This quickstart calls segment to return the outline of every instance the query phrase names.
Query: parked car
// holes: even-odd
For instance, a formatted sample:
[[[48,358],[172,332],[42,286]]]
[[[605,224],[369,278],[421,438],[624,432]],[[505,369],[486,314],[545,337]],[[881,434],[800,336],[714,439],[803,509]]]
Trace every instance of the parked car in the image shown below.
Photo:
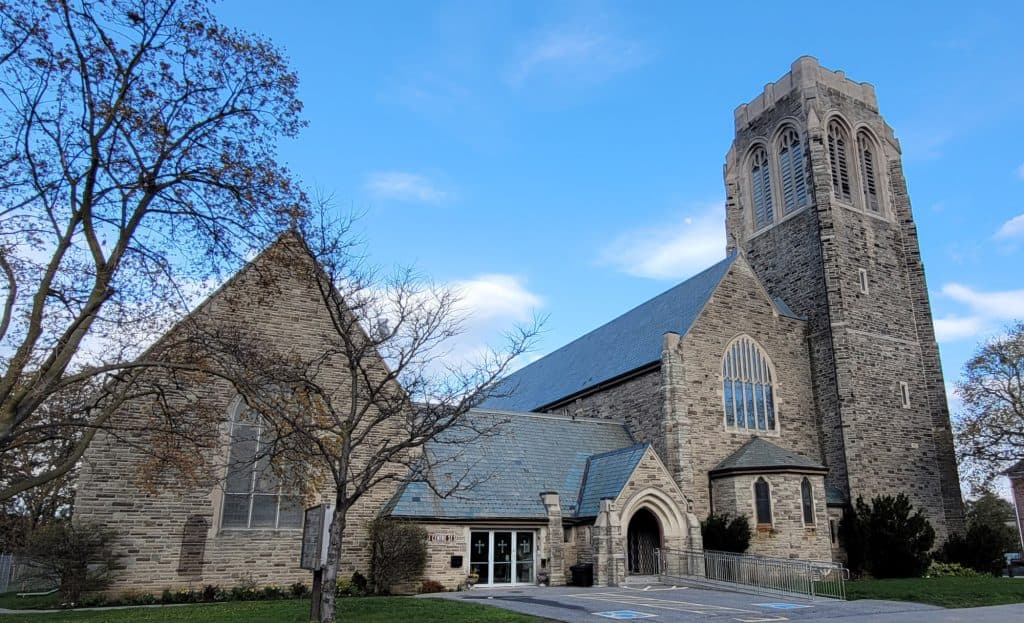
[[[1024,554],[1017,552],[1019,553],[1007,553],[1005,555],[1007,565],[1006,570],[1008,577],[1024,577]]]

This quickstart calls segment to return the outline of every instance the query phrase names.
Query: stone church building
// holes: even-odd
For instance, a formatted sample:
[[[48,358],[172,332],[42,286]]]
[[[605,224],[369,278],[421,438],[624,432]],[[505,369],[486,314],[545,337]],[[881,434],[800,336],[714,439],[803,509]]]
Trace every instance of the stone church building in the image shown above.
[[[378,490],[352,511],[342,574],[367,567],[365,523],[378,514],[421,523],[428,531],[428,577],[453,589],[472,571],[483,585],[533,583],[542,569],[560,584],[576,562],[592,562],[599,585],[657,571],[657,549],[701,549],[700,521],[712,513],[748,516],[753,530],[751,554],[824,560],[843,556],[837,541],[838,520],[855,498],[905,492],[935,526],[938,542],[963,528],[962,503],[946,398],[921,256],[896,137],[879,112],[874,89],[802,56],[787,74],[735,111],[735,138],[725,160],[727,256],[715,265],[506,377],[499,392],[467,417],[500,429],[465,451],[461,463],[487,476],[472,490],[442,499],[419,482]],[[129,569],[116,588],[142,590],[201,584],[308,582],[309,573],[298,568],[302,507],[316,503],[258,483],[225,481],[199,489],[168,486],[157,492],[144,491],[124,474],[142,459],[118,441],[100,435],[84,459],[75,517],[114,525],[123,535]],[[243,323],[267,338],[313,349],[322,324],[300,275],[276,273],[277,287],[289,290],[240,311],[222,301],[235,293],[252,294],[266,285],[250,276],[252,265],[274,268],[276,250],[272,246],[195,312],[217,322]],[[232,430],[253,425],[234,398],[223,396],[223,452],[236,452]]]

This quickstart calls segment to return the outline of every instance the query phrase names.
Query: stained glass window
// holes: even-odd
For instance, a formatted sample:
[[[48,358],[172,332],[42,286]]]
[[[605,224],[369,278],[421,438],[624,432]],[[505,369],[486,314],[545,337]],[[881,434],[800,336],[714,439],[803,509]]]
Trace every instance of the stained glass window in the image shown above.
[[[289,495],[270,465],[270,431],[259,416],[240,402],[232,409],[228,467],[222,515],[222,528],[301,529],[303,509],[301,496]]]
[[[723,359],[723,388],[725,419],[727,427],[769,431],[776,429],[776,417],[771,368],[768,359],[754,340],[747,336],[742,336],[731,343]]]

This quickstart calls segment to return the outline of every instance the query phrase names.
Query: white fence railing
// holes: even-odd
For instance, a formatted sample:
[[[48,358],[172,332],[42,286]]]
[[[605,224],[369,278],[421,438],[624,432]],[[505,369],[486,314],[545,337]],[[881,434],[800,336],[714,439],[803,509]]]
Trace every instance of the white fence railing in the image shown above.
[[[810,598],[821,597],[845,599],[845,582],[850,575],[841,563],[772,558],[752,555],[704,550],[683,550],[659,549],[661,575],[733,588],[739,588],[762,594],[777,594],[801,596]]]
[[[12,582],[14,573],[15,563],[13,554],[5,553],[0,553],[0,593],[4,593],[8,591]]]

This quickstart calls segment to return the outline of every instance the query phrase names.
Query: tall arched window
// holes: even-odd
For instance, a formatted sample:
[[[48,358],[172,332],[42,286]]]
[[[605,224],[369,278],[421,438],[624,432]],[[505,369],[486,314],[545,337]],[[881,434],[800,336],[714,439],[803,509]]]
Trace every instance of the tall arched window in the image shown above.
[[[880,207],[876,167],[876,153],[873,142],[865,132],[859,132],[857,139],[861,184],[866,208],[876,213],[880,212]]]
[[[801,483],[801,494],[803,521],[804,525],[812,525],[815,523],[814,518],[813,490],[808,478],[804,477]]]
[[[771,499],[769,483],[763,477],[759,477],[754,484],[754,490],[756,521],[757,524],[772,524]]]
[[[832,120],[828,126],[828,145],[833,191],[836,198],[848,202],[852,202],[850,175],[848,157],[848,138],[845,131],[838,121]]]
[[[730,428],[761,430],[776,430],[776,418],[772,376],[770,362],[756,342],[748,336],[741,336],[732,342],[728,348],[723,359],[722,369],[724,388],[724,402],[726,426]]]
[[[753,153],[751,157],[751,185],[752,191],[755,229],[760,229],[774,222],[771,185],[771,179],[766,151],[759,147]]]
[[[778,158],[783,204],[783,213],[787,214],[796,210],[805,205],[807,198],[807,192],[803,149],[799,134],[790,126],[782,133],[778,147]]]
[[[277,477],[270,464],[270,431],[260,416],[247,407],[243,401],[237,400],[231,409],[229,458],[221,524],[223,528],[246,528],[285,529],[300,528],[303,514],[302,497],[290,494]]]

